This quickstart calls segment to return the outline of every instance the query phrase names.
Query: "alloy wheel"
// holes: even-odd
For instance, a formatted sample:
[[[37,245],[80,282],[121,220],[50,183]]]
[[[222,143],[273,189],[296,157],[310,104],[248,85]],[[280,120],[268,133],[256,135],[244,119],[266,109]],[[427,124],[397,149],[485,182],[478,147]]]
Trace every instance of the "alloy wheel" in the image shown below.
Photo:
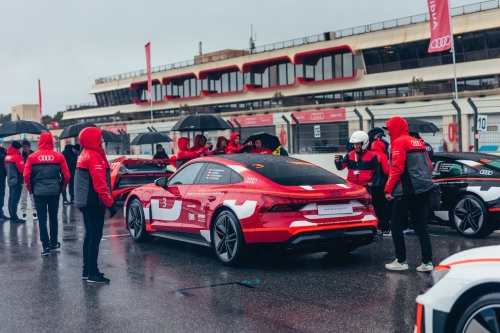
[[[500,305],[488,305],[476,311],[468,320],[462,331],[464,333],[486,332],[493,333],[500,333]]]
[[[238,249],[238,236],[237,229],[235,223],[231,217],[227,215],[221,215],[217,220],[215,226],[214,231],[214,243],[217,254],[223,261],[231,261],[236,254]]]
[[[483,211],[480,205],[476,200],[468,198],[464,198],[459,201],[455,207],[454,212],[454,221],[457,228],[464,234],[472,235],[477,233],[481,228],[484,221]]]
[[[143,208],[136,202],[133,202],[130,207],[128,217],[127,215],[128,225],[129,231],[132,237],[135,239],[139,237],[141,230],[143,226],[143,223],[141,211],[139,211]]]

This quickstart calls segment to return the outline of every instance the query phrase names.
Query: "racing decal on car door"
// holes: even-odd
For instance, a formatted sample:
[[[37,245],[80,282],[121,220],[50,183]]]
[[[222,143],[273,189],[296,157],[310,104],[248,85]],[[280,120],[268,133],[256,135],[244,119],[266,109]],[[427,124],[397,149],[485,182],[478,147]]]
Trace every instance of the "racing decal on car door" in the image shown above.
[[[167,203],[165,198],[162,200],[151,199],[151,204],[152,216],[156,219],[166,221],[177,221],[181,215],[182,207],[182,201],[178,200],[175,200],[173,205],[171,208],[167,208]]]
[[[255,211],[257,203],[257,201],[248,200],[246,201],[241,205],[236,205],[236,200],[225,200],[223,204],[231,208],[235,213],[238,218],[238,219],[242,219],[247,218],[253,215]]]
[[[474,193],[480,196],[486,202],[495,200],[499,198],[500,196],[500,187],[491,187],[486,190],[484,190],[482,186],[468,186],[466,190],[466,191]]]

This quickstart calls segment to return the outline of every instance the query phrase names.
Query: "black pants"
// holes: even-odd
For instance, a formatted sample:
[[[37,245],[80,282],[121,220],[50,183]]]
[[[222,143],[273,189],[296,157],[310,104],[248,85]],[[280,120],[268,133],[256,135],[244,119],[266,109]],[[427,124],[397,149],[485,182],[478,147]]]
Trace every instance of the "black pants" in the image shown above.
[[[385,199],[384,186],[373,186],[372,189],[372,201],[374,208],[376,214],[379,222],[378,229],[384,231],[389,231],[389,218],[390,214],[389,207],[389,202]]]
[[[3,211],[5,195],[6,181],[6,176],[0,176],[0,215],[4,215],[4,211]]]
[[[43,248],[47,248],[51,245],[56,245],[58,241],[58,219],[57,219],[59,203],[59,194],[55,195],[47,196],[34,195],[35,204],[37,208],[40,236],[40,241],[42,242]],[[47,212],[49,217],[50,233],[50,240],[47,228]]]
[[[85,232],[86,230],[83,246],[83,270],[89,273],[89,277],[99,273],[98,264],[97,264],[100,241],[101,241],[104,223],[105,211],[105,206],[87,206],[80,209],[83,214],[85,227]]]
[[[68,185],[70,201],[74,201],[74,174],[72,174],[71,173],[70,178]],[[63,201],[67,201],[67,194],[65,189],[62,193],[63,199]]]
[[[397,261],[401,263],[406,261],[406,249],[403,231],[405,227],[405,222],[408,217],[408,212],[412,217],[413,227],[419,239],[422,255],[422,262],[426,264],[430,261],[432,261],[432,248],[430,238],[427,229],[427,221],[425,217],[425,207],[428,202],[428,192],[423,192],[425,193],[405,195],[399,198],[396,198],[393,207],[393,212],[391,222],[392,238],[394,243]]]
[[[18,205],[20,200],[22,189],[22,185],[23,184],[11,187],[9,185],[9,196],[8,207],[11,220],[15,220],[18,219],[17,213]]]

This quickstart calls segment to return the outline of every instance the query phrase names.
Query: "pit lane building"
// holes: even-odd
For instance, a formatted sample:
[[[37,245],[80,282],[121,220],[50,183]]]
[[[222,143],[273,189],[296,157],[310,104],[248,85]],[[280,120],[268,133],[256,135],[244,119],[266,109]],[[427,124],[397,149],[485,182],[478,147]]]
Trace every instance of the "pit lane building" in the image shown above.
[[[228,50],[197,56],[192,60],[153,68],[153,126],[159,131],[168,132],[180,117],[195,113],[215,113],[230,121],[236,130],[241,130],[243,139],[251,133],[265,131],[279,136],[284,147],[292,153],[313,155],[344,151],[350,133],[359,129],[368,130],[374,126],[382,126],[390,116],[416,117],[433,122],[441,129],[441,133],[422,135],[437,151],[474,150],[474,116],[469,97],[481,115],[488,115],[484,131],[479,131],[478,151],[498,152],[500,144],[500,19],[500,1],[494,0],[452,9],[459,96],[456,106],[451,103],[454,89],[452,56],[449,51],[431,54],[427,52],[430,37],[428,14],[424,14],[345,30],[328,32],[313,36],[242,50]],[[147,100],[147,76],[145,70],[96,79],[89,93],[95,97],[95,103],[68,106],[61,125],[86,121],[94,122],[109,130],[126,133],[127,141],[150,125],[150,105]],[[120,147],[114,145],[109,152],[129,153],[125,142]],[[206,133],[214,142],[219,133]],[[181,134],[170,132],[170,136],[176,140]],[[147,153],[145,148],[132,154]]]

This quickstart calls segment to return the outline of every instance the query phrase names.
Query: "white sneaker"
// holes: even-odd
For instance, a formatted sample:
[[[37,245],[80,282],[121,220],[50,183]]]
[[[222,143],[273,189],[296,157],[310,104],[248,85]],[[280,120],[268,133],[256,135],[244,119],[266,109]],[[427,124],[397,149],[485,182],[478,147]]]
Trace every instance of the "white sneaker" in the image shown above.
[[[384,231],[383,233],[383,237],[392,237],[392,232],[390,231]]]
[[[404,234],[413,234],[411,235],[415,234],[415,233],[414,229],[411,229],[409,228],[403,231]]]
[[[33,213],[33,219],[36,220],[38,219],[37,214],[38,213]]]
[[[22,220],[26,221],[27,219],[26,214],[23,214]]]
[[[433,264],[432,262],[428,262],[427,264],[422,263],[419,267],[416,268],[417,271],[422,272],[429,272],[433,270]]]
[[[409,267],[408,266],[407,261],[403,262],[404,263],[399,263],[397,259],[395,261],[385,265],[386,269],[399,271],[402,270],[408,270]]]

